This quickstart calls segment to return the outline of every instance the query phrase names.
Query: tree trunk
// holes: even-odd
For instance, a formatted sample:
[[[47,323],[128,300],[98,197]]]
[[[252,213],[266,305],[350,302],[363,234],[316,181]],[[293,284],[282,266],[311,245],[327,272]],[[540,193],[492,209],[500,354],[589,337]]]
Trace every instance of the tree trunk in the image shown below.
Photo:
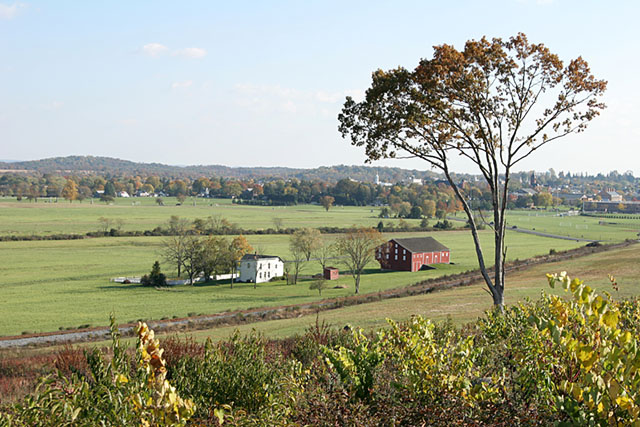
[[[443,171],[448,181],[456,196],[461,203],[469,221],[479,267],[484,280],[492,296],[496,294],[496,288],[493,281],[491,279],[486,266],[482,249],[473,212],[462,194],[450,175],[448,168],[444,167]],[[499,252],[497,249],[495,253]]]
[[[358,272],[359,273],[355,273],[354,278],[355,276],[355,294],[358,294],[359,292],[360,277],[360,273]]]
[[[497,287],[492,295],[494,307],[495,309],[500,311],[500,312],[504,311],[504,291],[503,293],[504,288],[500,286],[500,288]]]

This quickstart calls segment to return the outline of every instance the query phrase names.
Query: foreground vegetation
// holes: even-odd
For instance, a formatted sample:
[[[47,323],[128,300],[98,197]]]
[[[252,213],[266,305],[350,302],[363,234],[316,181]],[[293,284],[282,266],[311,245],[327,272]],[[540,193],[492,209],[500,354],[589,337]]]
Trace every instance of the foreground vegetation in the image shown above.
[[[109,282],[109,278],[121,276],[141,276],[148,273],[154,261],[160,257],[162,238],[152,237],[134,238],[102,238],[67,241],[3,242],[0,247],[4,318],[12,320],[0,322],[0,335],[16,335],[25,332],[43,332],[88,325],[96,326],[103,325],[110,312],[114,312],[120,321],[127,322],[177,317],[242,309],[316,301],[323,298],[341,297],[353,294],[353,279],[345,274],[333,286],[345,286],[325,290],[320,297],[316,291],[309,290],[309,283],[304,280],[298,285],[287,285],[284,281],[261,284],[254,290],[253,284],[235,284],[232,290],[228,283],[206,284],[158,289],[135,285],[125,285]],[[451,249],[453,264],[439,264],[435,270],[415,272],[380,272],[377,263],[372,263],[362,277],[361,292],[367,293],[405,286],[425,279],[477,269],[469,233],[461,232],[428,233]],[[549,253],[550,249],[563,250],[584,245],[577,242],[552,239],[512,232],[508,237],[510,259],[523,259]],[[261,253],[280,255],[286,259],[289,253],[288,236],[248,236],[249,243]],[[320,270],[318,262],[304,263],[301,275],[317,274]],[[491,235],[482,232],[483,244],[491,249]],[[428,235],[424,233],[408,234],[394,233],[394,237]],[[164,273],[174,274],[168,265],[163,265]],[[325,236],[328,240],[336,236]]]
[[[2,420],[11,425],[125,424],[160,425],[334,425],[450,425],[454,424],[531,425],[562,423],[566,425],[630,425],[640,420],[640,373],[636,367],[639,362],[640,307],[636,299],[617,301],[564,274],[548,276],[550,286],[564,289],[570,298],[552,295],[506,308],[504,313],[491,312],[461,329],[448,322],[436,324],[417,315],[403,323],[390,322],[390,326],[373,335],[357,330],[333,330],[319,323],[295,338],[271,342],[258,335],[234,336],[226,341],[201,345],[191,341],[169,340],[159,343],[145,325],[139,325],[136,355],[124,351],[115,332],[110,361],[98,351],[84,353],[67,349],[65,369],[43,380],[35,393],[14,405],[4,405]]]

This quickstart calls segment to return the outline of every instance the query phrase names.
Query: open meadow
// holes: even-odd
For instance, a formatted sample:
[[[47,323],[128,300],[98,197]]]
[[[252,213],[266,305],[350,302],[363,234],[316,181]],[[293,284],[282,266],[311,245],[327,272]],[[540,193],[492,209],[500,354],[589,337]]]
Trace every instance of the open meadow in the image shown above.
[[[380,208],[368,206],[334,206],[328,212],[318,205],[276,206],[254,206],[233,204],[230,199],[213,199],[191,198],[178,207],[176,198],[165,198],[165,206],[158,206],[153,198],[118,198],[108,205],[96,200],[70,203],[59,198],[57,203],[44,199],[34,202],[23,200],[19,202],[14,198],[0,198],[0,236],[14,236],[64,234],[82,234],[101,230],[100,217],[107,218],[113,221],[122,221],[122,231],[139,231],[150,230],[166,224],[171,216],[175,215],[190,220],[212,216],[220,216],[244,229],[251,230],[275,228],[274,220],[279,220],[284,228],[312,227],[329,226],[333,227],[372,226],[378,225]],[[637,216],[630,218],[604,218],[584,216],[558,216],[558,212],[550,211],[513,210],[508,212],[507,222],[509,227],[516,227],[565,236],[610,242],[621,241],[628,238],[635,239],[640,231],[640,220]],[[399,224],[400,218],[382,219],[384,224]],[[421,221],[416,219],[404,219],[410,226],[418,226]],[[464,221],[451,221],[455,227],[464,227]],[[464,213],[458,212],[457,217],[464,219]],[[436,224],[437,219],[430,219],[430,225]]]
[[[295,285],[287,285],[283,282],[260,284],[255,290],[252,284],[235,284],[232,290],[228,282],[215,285],[176,286],[165,290],[113,283],[108,279],[119,276],[139,276],[148,272],[154,260],[159,259],[163,237],[137,237],[133,238],[96,238],[79,240],[0,242],[0,278],[2,315],[0,319],[0,335],[14,335],[26,332],[44,332],[87,325],[107,325],[109,313],[113,312],[121,323],[144,319],[159,319],[258,307],[283,305],[320,300],[317,291],[308,290],[309,282],[302,281]],[[435,270],[415,272],[380,272],[377,263],[371,265],[361,284],[361,292],[366,293],[404,286],[429,278],[476,269],[477,263],[469,231],[450,231],[434,233],[394,233],[384,237],[433,236],[451,249],[452,265],[437,265]],[[550,249],[561,250],[582,246],[582,243],[510,232],[507,237],[508,259],[521,259],[548,253]],[[284,235],[248,236],[249,242],[262,253],[288,257],[288,236]],[[342,276],[335,285],[346,285],[345,289],[329,289],[323,292],[322,298],[337,297],[354,294],[352,277]],[[319,263],[311,261],[304,266],[302,274],[313,274],[320,271]],[[482,237],[485,251],[492,251],[492,233],[484,230]],[[163,271],[171,273],[171,267],[163,263]],[[327,235],[328,240],[336,235]]]
[[[215,340],[227,338],[237,330],[243,335],[255,330],[269,337],[281,338],[303,333],[308,328],[312,327],[317,320],[339,328],[349,325],[370,330],[386,326],[386,318],[402,322],[414,314],[438,321],[442,321],[450,318],[455,324],[460,325],[482,317],[484,312],[492,307],[491,297],[485,292],[486,284],[478,282],[473,285],[425,294],[346,307],[292,319],[273,320],[237,326],[228,326],[212,329],[181,333],[180,336],[189,336],[200,341],[209,338]],[[543,291],[549,294],[565,294],[561,289],[550,289],[545,274],[567,271],[570,276],[580,278],[599,293],[610,292],[615,299],[637,297],[640,293],[640,247],[634,246],[586,256],[574,259],[537,265],[522,271],[513,272],[507,276],[506,304],[510,306],[526,299],[537,300]],[[614,291],[608,278],[608,273],[614,275],[619,287],[619,291]]]
[[[209,338],[215,341],[225,339],[237,332],[243,335],[256,331],[270,338],[284,338],[303,333],[317,322],[338,328],[348,325],[365,329],[369,331],[388,326],[387,320],[404,321],[414,314],[423,316],[437,322],[449,319],[457,325],[473,322],[492,307],[491,299],[485,290],[485,283],[477,282],[470,285],[421,295],[390,299],[345,307],[293,318],[263,321],[244,324],[181,332],[159,332],[160,337],[192,338],[197,341],[203,341]],[[527,299],[536,300],[543,293],[564,295],[560,288],[552,289],[548,286],[545,274],[566,271],[572,277],[580,278],[599,293],[608,292],[616,299],[637,297],[640,293],[640,253],[639,244],[628,247],[567,260],[542,264],[508,274],[507,280],[506,303],[512,305]],[[41,353],[42,349],[4,350],[7,355]],[[79,343],[80,347],[109,346],[109,341]],[[613,289],[607,274],[614,275],[619,287],[618,292]],[[131,345],[135,338],[124,338]]]
[[[179,207],[175,198],[164,198],[164,206],[157,205],[154,198],[142,198],[117,198],[112,204],[106,204],[96,199],[70,203],[62,199],[55,203],[42,199],[37,202],[23,200],[19,202],[12,198],[0,198],[0,235],[15,235],[82,234],[100,230],[99,218],[104,217],[115,221],[119,220],[123,221],[122,231],[142,231],[165,225],[172,215],[191,220],[219,215],[243,229],[262,229],[275,228],[274,219],[278,218],[285,228],[332,226],[330,227],[376,226],[380,220],[378,216],[380,207],[334,206],[328,211],[318,205],[274,206],[254,206],[233,204],[230,199],[210,199],[194,198],[188,199]],[[420,220],[405,219],[411,226],[419,226]],[[382,222],[398,224],[399,220],[390,218]]]
[[[586,216],[559,216],[557,212],[547,211],[516,210],[507,212],[507,226],[527,229],[564,236],[611,242],[621,241],[625,239],[636,239],[640,230],[640,219],[636,216],[631,217],[623,215],[613,218],[605,218]]]

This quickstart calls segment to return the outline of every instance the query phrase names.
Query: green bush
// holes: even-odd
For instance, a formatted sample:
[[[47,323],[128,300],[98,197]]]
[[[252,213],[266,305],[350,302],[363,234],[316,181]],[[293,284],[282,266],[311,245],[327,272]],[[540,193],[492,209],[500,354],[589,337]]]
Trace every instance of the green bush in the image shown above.
[[[161,350],[153,333],[145,324],[139,324],[136,330],[138,335],[135,363],[129,359],[125,348],[120,343],[120,334],[112,317],[111,321],[112,357],[108,362],[102,352],[96,348],[86,353],[87,373],[72,372],[68,377],[60,371],[41,380],[35,393],[14,406],[5,416],[4,420],[8,425],[41,426],[101,425],[110,426],[141,425],[151,426],[184,426],[193,413],[193,403],[189,400],[183,400],[165,378],[166,370]]]
[[[141,284],[144,286],[150,286],[159,287],[166,286],[166,277],[160,270],[160,266],[158,261],[155,261],[152,267],[152,269],[149,275],[144,275],[141,279]]]
[[[197,407],[196,417],[208,418],[210,409],[224,405],[260,416],[264,412],[278,412],[273,406],[280,406],[296,396],[301,374],[300,363],[293,360],[285,360],[280,357],[269,358],[266,350],[264,337],[254,334],[241,338],[236,332],[229,341],[215,345],[208,341],[205,346],[203,357],[185,356],[171,370],[171,377],[181,395],[191,396]]]

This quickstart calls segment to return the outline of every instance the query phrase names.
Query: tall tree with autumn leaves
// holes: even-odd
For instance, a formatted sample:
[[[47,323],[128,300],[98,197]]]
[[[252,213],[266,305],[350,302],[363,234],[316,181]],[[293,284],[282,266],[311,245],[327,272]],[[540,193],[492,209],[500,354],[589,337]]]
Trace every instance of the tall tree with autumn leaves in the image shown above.
[[[567,135],[584,131],[589,123],[606,106],[599,100],[606,88],[606,82],[593,76],[586,61],[579,57],[565,64],[543,44],[531,44],[522,33],[505,40],[499,38],[468,41],[461,51],[447,44],[435,46],[432,59],[422,59],[413,72],[401,67],[387,71],[378,70],[373,73],[372,84],[361,103],[348,97],[339,118],[342,136],[350,137],[352,145],[364,147],[369,162],[383,158],[409,157],[421,159],[444,174],[468,217],[480,269],[496,307],[502,308],[504,303],[505,273],[504,266],[507,249],[505,242],[505,216],[508,188],[513,168],[545,145]],[[493,276],[488,266],[479,239],[476,219],[463,189],[452,179],[450,166],[453,156],[461,156],[474,164],[487,182],[492,195],[494,244]]]

